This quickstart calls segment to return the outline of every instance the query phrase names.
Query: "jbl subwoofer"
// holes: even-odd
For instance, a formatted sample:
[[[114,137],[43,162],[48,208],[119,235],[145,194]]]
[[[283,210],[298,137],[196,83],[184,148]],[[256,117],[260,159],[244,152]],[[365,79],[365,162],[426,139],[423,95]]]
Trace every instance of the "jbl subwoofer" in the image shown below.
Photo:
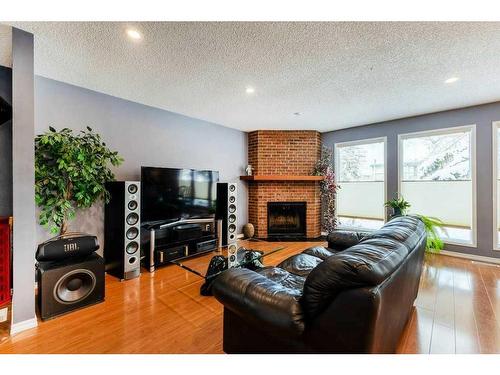
[[[105,206],[105,231],[104,254],[106,265],[106,272],[123,280],[134,278],[140,276],[140,183],[136,181],[115,181],[107,184],[106,187],[110,195],[110,200]]]
[[[105,299],[104,264],[103,258],[95,253],[86,257],[75,257],[56,262],[39,262],[37,273],[38,287],[38,303],[40,315],[43,320],[52,318],[86,306],[101,302]]]
[[[236,253],[237,247],[236,243],[237,239],[237,229],[238,225],[237,220],[238,211],[237,204],[237,184],[231,182],[227,183],[217,183],[217,195],[216,218],[221,225],[220,237],[221,246],[228,248],[228,266],[231,267],[236,263]]]

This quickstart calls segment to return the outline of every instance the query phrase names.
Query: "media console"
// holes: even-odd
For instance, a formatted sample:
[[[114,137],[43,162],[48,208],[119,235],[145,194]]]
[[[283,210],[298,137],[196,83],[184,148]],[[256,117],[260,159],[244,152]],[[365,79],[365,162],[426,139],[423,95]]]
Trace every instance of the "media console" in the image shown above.
[[[205,253],[210,252],[218,248],[218,237],[216,231],[216,218],[207,218],[205,219],[187,219],[146,227],[145,234],[145,238],[141,241],[145,250],[142,259],[143,266],[153,273],[158,266],[170,264],[171,261]]]

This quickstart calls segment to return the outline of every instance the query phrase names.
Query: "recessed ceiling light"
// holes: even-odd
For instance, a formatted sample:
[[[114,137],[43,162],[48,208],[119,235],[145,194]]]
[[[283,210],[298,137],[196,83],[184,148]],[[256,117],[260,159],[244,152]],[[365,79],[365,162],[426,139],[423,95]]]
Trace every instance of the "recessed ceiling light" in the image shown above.
[[[247,94],[251,94],[255,93],[255,89],[252,87],[247,87],[245,91]]]
[[[294,112],[293,114],[296,116],[299,116],[303,113],[299,112]]]
[[[446,80],[445,81],[446,84],[448,84],[456,82],[459,80],[459,77],[451,77]]]
[[[126,32],[129,37],[130,38],[134,40],[138,40],[142,39],[142,36],[137,30],[133,29],[127,29]]]

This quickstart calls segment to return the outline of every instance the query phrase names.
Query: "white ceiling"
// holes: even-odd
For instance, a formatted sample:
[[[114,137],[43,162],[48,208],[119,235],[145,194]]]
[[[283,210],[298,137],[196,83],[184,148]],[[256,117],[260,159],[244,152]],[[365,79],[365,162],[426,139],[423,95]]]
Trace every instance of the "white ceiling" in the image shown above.
[[[246,23],[242,22],[220,23],[159,22],[151,23],[17,23],[16,26],[34,33],[36,37],[36,74],[130,100],[247,131],[257,129],[314,129],[325,131],[490,102],[500,100],[500,23],[390,23],[333,22],[329,23]],[[131,25],[143,34],[141,42],[132,42],[124,32]],[[455,84],[444,84],[445,80],[453,76],[461,77]],[[254,95],[244,93],[247,86],[255,87]]]

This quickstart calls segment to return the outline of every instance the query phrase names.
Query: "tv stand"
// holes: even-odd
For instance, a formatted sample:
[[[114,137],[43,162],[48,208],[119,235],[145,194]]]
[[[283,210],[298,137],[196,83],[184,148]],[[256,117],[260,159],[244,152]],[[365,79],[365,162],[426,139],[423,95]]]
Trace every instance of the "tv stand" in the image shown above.
[[[194,218],[192,219],[182,219],[165,223],[161,223],[147,227],[149,230],[149,250],[148,254],[145,254],[145,265],[149,272],[154,272],[158,265],[155,256],[158,250],[157,237],[157,232],[171,229],[180,225],[189,224],[211,224],[211,231],[205,233],[201,238],[179,241],[173,244],[164,244],[165,248],[171,248],[173,252],[178,255],[176,259],[197,255],[206,252],[210,252],[214,250],[214,247],[207,250],[192,252],[192,247],[206,243],[210,245],[215,240],[215,248],[217,248],[218,240],[215,227],[216,225],[216,218]]]

